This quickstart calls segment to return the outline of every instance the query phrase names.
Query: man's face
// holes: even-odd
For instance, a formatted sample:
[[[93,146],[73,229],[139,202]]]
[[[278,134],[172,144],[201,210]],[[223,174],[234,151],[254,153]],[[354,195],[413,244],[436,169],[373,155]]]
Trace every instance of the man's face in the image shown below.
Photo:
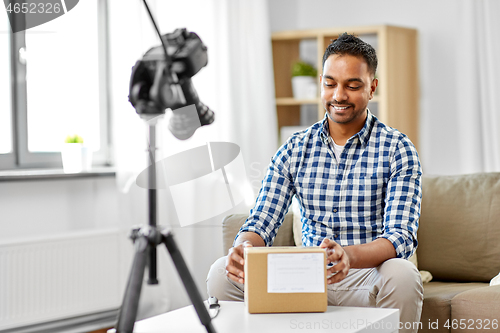
[[[349,55],[337,55],[335,54],[328,57],[323,68],[323,73],[320,78],[321,86],[321,97],[323,106],[330,119],[336,123],[343,124],[364,123],[368,101],[372,99],[378,82],[368,70],[368,66],[366,62],[363,58]]]

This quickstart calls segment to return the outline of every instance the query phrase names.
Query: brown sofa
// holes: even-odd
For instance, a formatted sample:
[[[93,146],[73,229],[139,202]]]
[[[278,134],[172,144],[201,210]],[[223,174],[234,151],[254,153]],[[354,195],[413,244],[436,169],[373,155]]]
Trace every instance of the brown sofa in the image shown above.
[[[419,246],[417,252],[419,269],[429,271],[433,277],[432,281],[424,284],[424,303],[422,312],[420,332],[500,332],[500,285],[494,286],[489,285],[490,280],[500,272],[500,173],[480,173],[476,174],[453,176],[424,176],[422,184],[423,195],[418,236]],[[247,216],[239,214],[226,217],[223,222],[223,247],[226,254],[231,246],[235,236]],[[274,246],[295,246],[294,238],[293,214],[289,212],[277,235]]]

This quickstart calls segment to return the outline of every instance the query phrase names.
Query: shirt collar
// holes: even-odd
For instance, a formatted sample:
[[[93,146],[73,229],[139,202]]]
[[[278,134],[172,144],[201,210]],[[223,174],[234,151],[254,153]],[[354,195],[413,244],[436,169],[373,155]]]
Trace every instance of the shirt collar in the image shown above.
[[[357,136],[364,147],[367,145],[370,135],[372,129],[374,125],[376,117],[367,109],[367,118],[363,127],[360,131],[351,138],[348,141]],[[321,140],[326,144],[330,137],[329,131],[328,116],[325,111],[325,116],[323,120],[322,129],[320,133]]]

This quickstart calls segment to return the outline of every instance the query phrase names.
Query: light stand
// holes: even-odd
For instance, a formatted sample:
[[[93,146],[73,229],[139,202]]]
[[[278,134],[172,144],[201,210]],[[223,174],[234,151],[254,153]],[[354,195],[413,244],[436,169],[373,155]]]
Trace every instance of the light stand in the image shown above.
[[[180,251],[175,242],[172,232],[156,225],[157,216],[156,169],[155,163],[156,161],[155,155],[156,149],[156,121],[157,117],[151,120],[146,117],[141,117],[148,123],[149,129],[149,141],[148,152],[151,164],[148,170],[148,203],[149,225],[133,229],[131,233],[131,237],[135,245],[135,253],[122,305],[120,310],[116,327],[116,332],[121,333],[132,333],[137,314],[138,307],[146,265],[149,257],[149,273],[148,284],[158,284],[156,273],[156,247],[161,244],[165,245],[172,259],[192,303],[199,317],[201,322],[209,333],[216,332],[212,325],[211,318],[195,283],[184,260]]]

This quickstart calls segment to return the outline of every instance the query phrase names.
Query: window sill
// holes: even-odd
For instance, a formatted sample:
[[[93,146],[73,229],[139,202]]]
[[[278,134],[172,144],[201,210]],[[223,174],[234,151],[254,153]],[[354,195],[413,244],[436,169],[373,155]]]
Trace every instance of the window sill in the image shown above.
[[[83,178],[110,177],[114,177],[116,174],[116,169],[113,167],[94,167],[91,171],[75,173],[65,173],[62,168],[60,169],[26,169],[10,170],[0,171],[0,182],[11,181],[20,181],[43,180],[51,180]]]

